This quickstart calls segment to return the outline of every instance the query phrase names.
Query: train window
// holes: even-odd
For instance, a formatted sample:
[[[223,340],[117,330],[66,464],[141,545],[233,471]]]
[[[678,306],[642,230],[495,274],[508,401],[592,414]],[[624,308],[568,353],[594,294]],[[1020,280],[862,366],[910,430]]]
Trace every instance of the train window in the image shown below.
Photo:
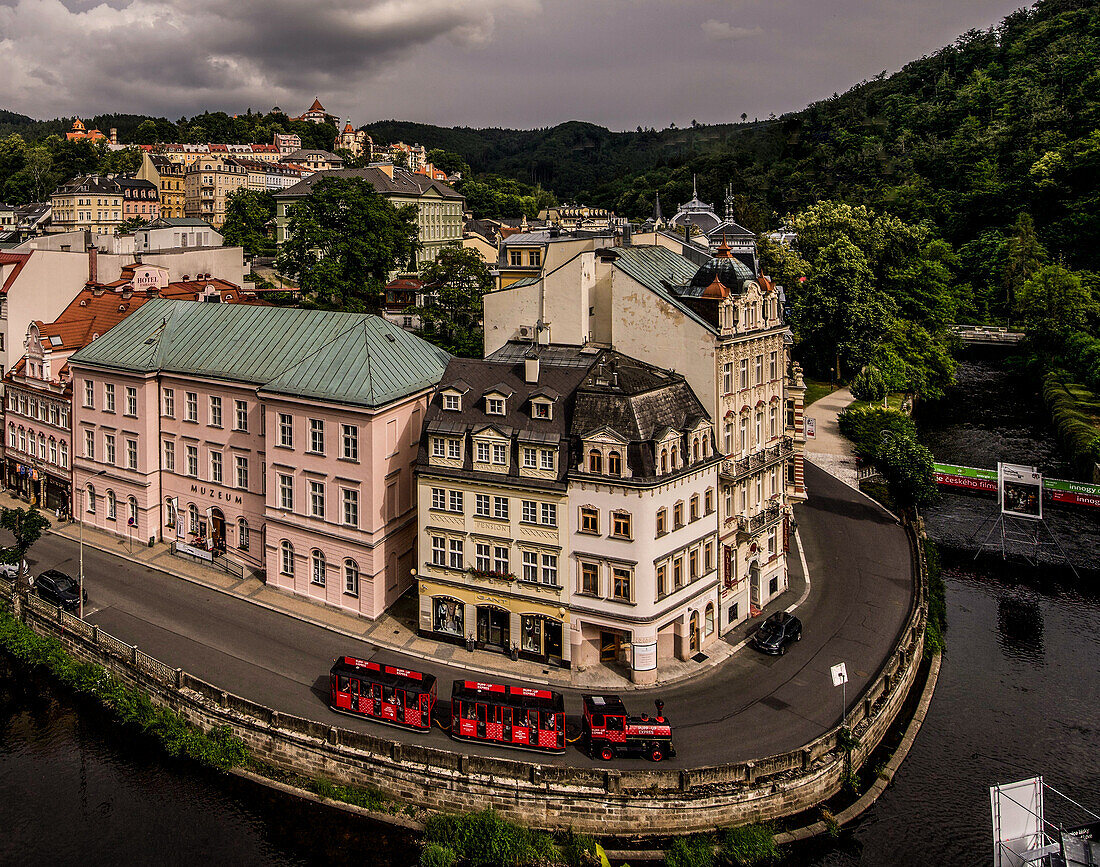
[[[477,704],[477,718],[480,723],[485,724],[487,721],[488,706],[484,704]]]
[[[606,719],[606,729],[609,731],[624,731],[624,721],[623,717],[615,716],[608,716]]]
[[[404,690],[398,689],[394,691],[393,703],[399,708],[404,705]]]
[[[395,695],[396,691],[393,686],[384,685],[383,688],[382,699],[384,703],[391,704],[395,703]]]
[[[555,713],[548,711],[542,711],[539,716],[540,730],[553,731],[555,728]]]
[[[597,728],[604,727],[605,723],[604,720],[604,716],[601,714],[593,714],[591,720],[591,725]]]
[[[464,717],[469,720],[476,720],[476,705],[467,701],[463,706]]]
[[[342,692],[347,692],[349,688],[349,678],[345,675],[338,675],[338,690]]]
[[[535,728],[537,723],[537,711],[530,710],[518,709],[519,717],[516,724],[521,727],[531,728]]]
[[[360,684],[357,679],[349,679],[349,686],[348,691],[353,695],[359,695],[359,690]]]

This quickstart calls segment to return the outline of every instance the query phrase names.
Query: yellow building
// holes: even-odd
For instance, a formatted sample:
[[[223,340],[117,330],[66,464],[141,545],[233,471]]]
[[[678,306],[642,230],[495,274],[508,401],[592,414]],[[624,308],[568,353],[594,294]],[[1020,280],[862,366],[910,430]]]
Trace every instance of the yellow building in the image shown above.
[[[185,193],[184,186],[185,164],[181,162],[175,162],[162,155],[143,152],[141,166],[136,174],[137,178],[148,180],[157,185],[160,199],[161,216],[167,219],[182,219],[185,215]]]
[[[189,165],[184,176],[185,216],[204,220],[219,229],[225,221],[227,196],[248,184],[248,171],[230,158],[209,155]]]
[[[85,230],[101,234],[113,234],[123,221],[123,188],[111,178],[95,175],[82,175],[61,186],[50,197],[52,211],[51,232],[62,232]]]

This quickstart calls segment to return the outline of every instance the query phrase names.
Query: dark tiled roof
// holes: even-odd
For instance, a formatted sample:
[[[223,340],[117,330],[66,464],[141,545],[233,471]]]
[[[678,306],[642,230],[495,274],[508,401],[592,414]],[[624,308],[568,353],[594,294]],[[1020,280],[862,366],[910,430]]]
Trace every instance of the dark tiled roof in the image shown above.
[[[315,173],[286,189],[275,193],[276,198],[297,198],[310,195],[315,184],[322,179],[331,177],[342,178],[363,178],[368,182],[382,195],[396,195],[419,196],[433,187],[443,196],[449,198],[462,198],[459,194],[447,185],[429,178],[399,169],[394,169],[394,176],[392,180],[385,171],[375,167],[326,170]]]

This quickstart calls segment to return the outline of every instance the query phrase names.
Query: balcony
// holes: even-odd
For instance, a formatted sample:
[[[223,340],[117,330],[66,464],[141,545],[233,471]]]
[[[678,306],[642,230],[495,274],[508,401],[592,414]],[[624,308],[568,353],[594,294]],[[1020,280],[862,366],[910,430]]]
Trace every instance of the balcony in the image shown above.
[[[785,436],[777,443],[742,458],[728,458],[723,460],[720,467],[720,474],[728,481],[736,482],[750,474],[768,468],[794,453],[793,437]]]
[[[737,516],[737,531],[739,537],[750,537],[758,534],[773,524],[777,523],[783,518],[785,511],[781,506],[773,504],[766,506],[763,510],[751,516]]]

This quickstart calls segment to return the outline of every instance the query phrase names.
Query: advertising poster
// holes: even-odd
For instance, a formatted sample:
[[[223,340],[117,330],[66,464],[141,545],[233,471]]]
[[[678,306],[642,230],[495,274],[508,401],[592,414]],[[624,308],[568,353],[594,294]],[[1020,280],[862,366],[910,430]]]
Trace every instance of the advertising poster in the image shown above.
[[[1002,463],[998,463],[998,484],[1002,515],[1038,520],[1042,520],[1042,496],[1043,484],[1042,475],[1033,467]]]

